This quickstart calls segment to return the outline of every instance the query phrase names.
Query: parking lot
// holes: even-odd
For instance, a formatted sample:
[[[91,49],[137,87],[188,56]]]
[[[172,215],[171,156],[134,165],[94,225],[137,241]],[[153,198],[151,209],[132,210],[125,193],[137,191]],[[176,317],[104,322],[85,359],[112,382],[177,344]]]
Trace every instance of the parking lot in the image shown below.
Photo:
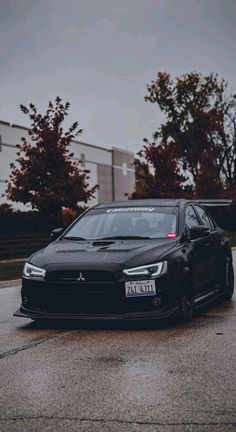
[[[236,302],[228,303],[216,303],[195,316],[190,324],[165,323],[153,324],[88,324],[70,323],[54,324],[50,327],[38,326],[30,321],[11,316],[20,303],[20,287],[0,288],[0,341],[0,431],[98,431],[173,432],[184,431],[215,432],[236,430],[236,369],[235,365],[236,351]],[[236,250],[234,256],[236,265]]]

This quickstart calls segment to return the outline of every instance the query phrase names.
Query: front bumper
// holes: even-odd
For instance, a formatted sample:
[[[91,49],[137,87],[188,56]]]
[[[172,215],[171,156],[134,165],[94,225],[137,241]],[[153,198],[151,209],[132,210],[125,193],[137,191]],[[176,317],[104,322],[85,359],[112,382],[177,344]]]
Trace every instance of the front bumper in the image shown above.
[[[156,304],[153,303],[154,297],[141,297],[129,298],[125,297],[125,293],[124,280],[116,278],[104,281],[104,276],[102,281],[91,281],[83,283],[63,281],[48,280],[42,281],[34,281],[23,278],[21,294],[22,298],[22,306],[15,312],[14,316],[35,319],[61,319],[96,320],[134,320],[157,319],[167,318],[175,314],[178,309],[178,296],[177,292],[166,276],[156,279]]]
[[[14,314],[15,317],[29,318],[34,320],[39,319],[45,320],[49,319],[60,320],[71,320],[104,321],[132,321],[164,319],[169,318],[176,315],[178,311],[178,306],[176,305],[171,307],[160,310],[156,310],[141,312],[119,313],[108,314],[108,313],[97,314],[93,313],[92,314],[88,314],[60,313],[62,312],[56,313],[40,312],[20,307]]]

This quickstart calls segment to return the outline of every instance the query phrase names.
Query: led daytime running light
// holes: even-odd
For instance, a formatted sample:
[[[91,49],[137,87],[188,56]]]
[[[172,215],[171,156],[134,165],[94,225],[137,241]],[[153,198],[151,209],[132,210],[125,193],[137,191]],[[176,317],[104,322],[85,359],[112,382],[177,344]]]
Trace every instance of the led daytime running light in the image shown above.
[[[43,279],[45,276],[46,272],[47,271],[43,269],[33,265],[29,263],[25,263],[23,271],[23,275],[25,278],[34,279],[32,278]]]
[[[123,273],[129,276],[137,276],[141,275],[150,276],[154,277],[167,272],[167,263],[168,262],[165,261],[153,264],[136,267],[123,270]]]

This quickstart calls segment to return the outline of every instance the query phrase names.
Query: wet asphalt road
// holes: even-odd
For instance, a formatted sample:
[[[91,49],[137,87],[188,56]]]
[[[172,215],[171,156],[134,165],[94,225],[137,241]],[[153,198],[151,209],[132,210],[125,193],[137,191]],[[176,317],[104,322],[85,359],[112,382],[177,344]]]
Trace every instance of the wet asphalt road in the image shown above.
[[[236,431],[236,302],[213,305],[196,316],[190,324],[158,324],[155,328],[148,324],[142,328],[132,325],[115,325],[73,324],[55,325],[50,328],[36,326],[31,321],[13,317],[12,314],[19,305],[19,288],[0,289],[0,431],[12,432],[53,431],[133,432]],[[236,265],[236,250],[234,253]]]

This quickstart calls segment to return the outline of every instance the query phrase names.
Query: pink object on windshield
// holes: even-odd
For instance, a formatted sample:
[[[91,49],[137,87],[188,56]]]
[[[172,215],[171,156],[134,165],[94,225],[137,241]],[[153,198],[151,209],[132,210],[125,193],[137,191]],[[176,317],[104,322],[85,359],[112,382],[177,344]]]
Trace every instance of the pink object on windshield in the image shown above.
[[[170,238],[176,238],[176,233],[172,232],[168,232],[170,233],[167,233],[167,237]]]

